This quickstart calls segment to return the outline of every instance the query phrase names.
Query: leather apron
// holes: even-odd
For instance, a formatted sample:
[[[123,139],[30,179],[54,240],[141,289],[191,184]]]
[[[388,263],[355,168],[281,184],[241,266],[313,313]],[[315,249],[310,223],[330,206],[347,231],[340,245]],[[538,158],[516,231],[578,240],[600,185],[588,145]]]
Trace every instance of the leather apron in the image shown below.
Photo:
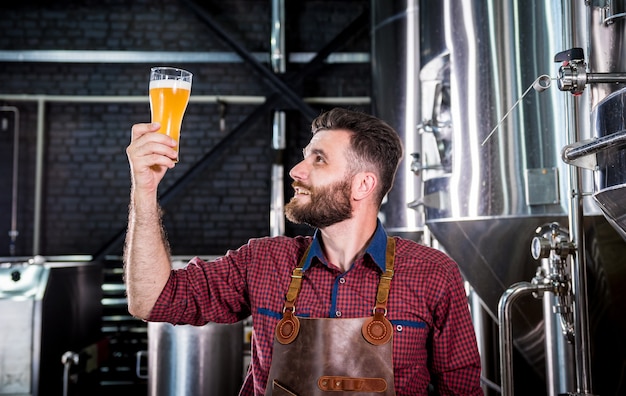
[[[342,319],[330,318],[312,319],[295,316],[295,301],[300,290],[304,263],[309,249],[293,272],[283,311],[283,317],[276,326],[272,359],[265,396],[314,396],[329,395],[372,396],[395,395],[392,356],[392,343],[393,327],[386,317],[387,311],[386,306],[394,268],[395,240],[388,236],[386,254],[386,271],[380,278],[372,317]]]

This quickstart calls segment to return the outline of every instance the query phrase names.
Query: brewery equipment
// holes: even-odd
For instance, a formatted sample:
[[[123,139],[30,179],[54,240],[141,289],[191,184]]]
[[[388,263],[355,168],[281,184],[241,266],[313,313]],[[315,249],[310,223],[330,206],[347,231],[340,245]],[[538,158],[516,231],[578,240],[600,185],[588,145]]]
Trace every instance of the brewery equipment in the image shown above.
[[[77,256],[49,257],[36,256],[31,258],[0,258],[0,310],[2,317],[0,328],[0,395],[25,395],[60,394],[63,387],[63,367],[62,360],[64,353],[71,350],[79,352],[99,340],[102,313],[101,298],[102,270],[100,264],[90,261],[90,257]]]
[[[176,326],[168,323],[149,322],[148,327],[148,396],[170,396],[185,394],[193,395],[213,394],[237,396],[243,381],[243,322],[232,324],[209,323],[203,326],[180,325]]]
[[[394,73],[373,73],[374,85],[392,87],[400,80],[406,85],[396,94],[372,99],[380,107],[405,108],[403,92],[421,92],[415,132],[420,138],[419,152],[412,154],[411,169],[422,182],[424,192],[405,201],[424,220],[424,241],[447,252],[456,260],[478,303],[470,305],[486,312],[486,323],[476,325],[487,394],[562,394],[622,394],[626,354],[619,335],[624,333],[624,281],[626,244],[624,240],[624,121],[626,117],[623,84],[626,62],[623,55],[626,5],[624,1],[558,1],[484,0],[460,1],[447,0],[441,3],[397,1],[385,6],[397,12],[383,21],[409,21],[408,15],[419,13],[420,48],[415,60],[393,59],[400,65]],[[373,47],[373,61],[394,64],[387,58],[389,50]],[[500,345],[490,350],[490,323],[498,325]],[[400,72],[410,65],[419,65],[417,81]],[[404,35],[395,33],[394,44],[400,47]],[[407,41],[407,54],[412,53],[414,43]],[[374,108],[378,115],[389,114]],[[513,381],[515,375],[525,381]]]
[[[237,396],[243,382],[244,374],[244,321],[231,324],[209,323],[202,326],[178,325],[162,322],[149,322],[147,326],[148,350],[137,352],[137,377],[148,379],[148,396],[172,396],[184,394],[193,395],[213,394]],[[187,266],[188,259],[183,257],[172,257],[172,267],[178,269]],[[146,355],[148,360],[147,375],[142,373],[142,361]],[[208,256],[207,259],[213,259],[217,256]]]

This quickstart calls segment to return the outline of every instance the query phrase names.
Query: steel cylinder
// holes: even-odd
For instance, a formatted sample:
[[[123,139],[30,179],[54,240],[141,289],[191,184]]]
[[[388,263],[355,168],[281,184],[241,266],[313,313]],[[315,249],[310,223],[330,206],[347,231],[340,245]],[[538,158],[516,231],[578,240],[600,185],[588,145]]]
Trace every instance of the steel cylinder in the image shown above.
[[[210,323],[203,326],[180,325],[176,326],[166,323],[149,322],[148,327],[148,394],[152,396],[199,395],[237,395],[243,381],[243,323],[227,324]]]

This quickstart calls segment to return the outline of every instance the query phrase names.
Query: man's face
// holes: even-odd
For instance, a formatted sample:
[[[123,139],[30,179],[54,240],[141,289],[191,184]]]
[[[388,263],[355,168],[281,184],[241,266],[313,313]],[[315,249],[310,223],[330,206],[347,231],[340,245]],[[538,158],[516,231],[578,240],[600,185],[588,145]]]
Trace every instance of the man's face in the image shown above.
[[[303,223],[318,228],[323,228],[350,218],[352,214],[351,201],[351,182],[349,177],[331,184],[317,187],[308,187],[296,182],[293,183],[294,188],[298,188],[302,187],[308,191],[309,197],[308,202],[301,202],[295,195],[285,207],[285,213],[288,219],[293,222],[298,224]]]
[[[304,159],[291,170],[290,174],[294,181],[292,185],[295,191],[294,196],[285,207],[285,213],[288,219],[295,223],[304,223],[317,228],[323,228],[350,218],[352,214],[351,198],[352,188],[348,162],[346,157],[346,153],[350,146],[350,132],[340,130],[338,131],[321,131],[315,134],[310,143],[304,150]]]

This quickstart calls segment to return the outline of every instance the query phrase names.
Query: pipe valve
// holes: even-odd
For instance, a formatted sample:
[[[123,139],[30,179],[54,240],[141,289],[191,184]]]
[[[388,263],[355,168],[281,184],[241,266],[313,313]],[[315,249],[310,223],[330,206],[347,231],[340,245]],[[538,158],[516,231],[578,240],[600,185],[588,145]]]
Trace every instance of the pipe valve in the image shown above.
[[[582,48],[573,48],[568,50],[560,52],[555,55],[554,61],[563,63],[558,73],[557,84],[560,91],[571,91],[574,95],[578,95],[582,93],[587,82],[586,63],[584,57],[584,52]]]
[[[584,56],[584,52],[582,48],[574,48],[560,52],[555,55],[554,61],[563,63],[558,73],[557,84],[560,91],[569,91],[576,95],[581,95],[587,84],[596,83],[626,83],[626,73],[590,73],[586,71],[587,67]]]

